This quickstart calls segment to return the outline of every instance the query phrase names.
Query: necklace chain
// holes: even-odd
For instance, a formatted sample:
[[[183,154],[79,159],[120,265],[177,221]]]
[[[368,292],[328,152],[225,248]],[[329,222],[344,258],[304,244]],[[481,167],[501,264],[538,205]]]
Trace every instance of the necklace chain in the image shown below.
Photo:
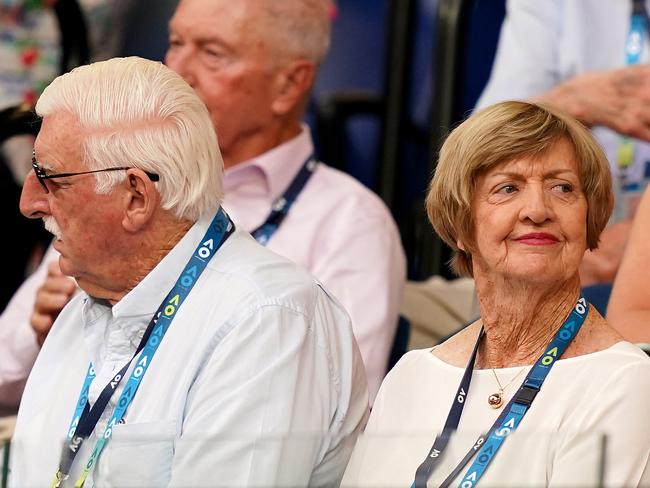
[[[496,381],[499,387],[499,392],[502,393],[515,381],[526,368],[526,366],[523,366],[519,372],[504,386],[502,386],[500,381],[499,381],[498,377],[494,368],[490,365],[490,367],[492,371]]]
[[[492,372],[497,383],[498,387],[498,391],[488,396],[488,403],[492,408],[496,409],[500,408],[503,404],[503,396],[505,391],[521,374],[525,369],[526,371],[526,366],[523,366],[508,383],[504,387],[501,383],[497,375],[495,370],[487,357],[486,356],[486,361]]]

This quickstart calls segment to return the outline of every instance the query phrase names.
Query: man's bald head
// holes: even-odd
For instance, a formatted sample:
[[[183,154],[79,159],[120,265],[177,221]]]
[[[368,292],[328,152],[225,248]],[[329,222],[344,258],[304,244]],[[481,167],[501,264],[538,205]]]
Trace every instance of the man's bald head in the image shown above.
[[[254,0],[262,6],[261,26],[264,30],[258,31],[265,36],[270,48],[275,54],[285,59],[305,58],[319,65],[329,49],[331,25],[330,13],[332,5],[331,0]]]

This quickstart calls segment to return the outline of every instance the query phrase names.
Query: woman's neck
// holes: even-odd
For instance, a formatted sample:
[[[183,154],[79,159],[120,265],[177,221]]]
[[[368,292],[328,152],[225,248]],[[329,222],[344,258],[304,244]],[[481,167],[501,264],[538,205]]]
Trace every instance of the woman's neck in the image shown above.
[[[493,281],[477,279],[476,287],[485,335],[480,348],[477,367],[482,368],[498,368],[530,364],[537,360],[571,311],[575,305],[579,294],[579,279],[577,275],[568,281],[550,286],[544,286],[539,283],[505,282],[497,283]]]

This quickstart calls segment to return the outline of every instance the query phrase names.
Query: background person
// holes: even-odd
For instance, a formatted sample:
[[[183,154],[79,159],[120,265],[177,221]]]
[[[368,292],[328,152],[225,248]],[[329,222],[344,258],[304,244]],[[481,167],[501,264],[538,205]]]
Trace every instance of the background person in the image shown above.
[[[331,19],[328,0],[242,0],[235,3],[225,0],[182,0],[170,22],[170,46],[165,63],[184,77],[206,104],[217,131],[226,169],[224,177],[225,196],[223,206],[242,228],[252,232],[261,227],[314,150],[309,128],[301,122],[318,66],[328,49]],[[370,398],[374,397],[385,374],[398,319],[398,309],[405,277],[405,259],[398,231],[390,214],[379,198],[348,175],[319,162],[276,231],[269,234],[266,244],[270,249],[302,265],[327,286],[349,312],[368,375]],[[59,309],[51,305],[69,292],[65,289],[58,293],[48,282],[41,290],[31,320],[40,335],[46,334]],[[0,317],[0,331],[6,327],[14,329],[11,333],[36,337],[29,329],[27,315],[20,323],[16,314],[8,310],[12,317],[11,325]],[[20,291],[23,297],[36,296],[37,279],[25,284],[32,292]],[[32,362],[39,350],[34,339],[31,351]],[[42,268],[41,277],[48,274]]]
[[[356,436],[364,424],[368,405],[364,368],[345,311],[310,276],[294,264],[259,246],[245,231],[238,231],[220,207],[222,164],[213,127],[206,108],[193,90],[177,75],[162,64],[137,58],[124,58],[88,65],[56,79],[43,93],[35,108],[44,120],[35,145],[34,172],[26,177],[20,211],[32,218],[42,218],[54,235],[62,272],[74,277],[83,291],[64,309],[44,344],[31,373],[20,405],[12,448],[11,486],[48,486],[57,469],[62,438],[66,435],[76,454],[67,473],[72,481],[82,479],[84,466],[91,466],[89,486],[337,486]],[[99,439],[109,439],[100,457],[90,456]]]
[[[641,344],[647,352],[650,351],[650,302],[649,298],[650,278],[647,271],[650,265],[650,249],[648,245],[648,229],[650,229],[650,192],[646,191],[636,214],[629,241],[619,272],[615,280],[607,312],[607,319],[627,340]]]
[[[587,248],[594,248],[611,212],[613,201],[609,168],[601,147],[580,123],[553,108],[522,102],[503,102],[473,114],[450,134],[443,146],[427,199],[428,215],[436,231],[455,252],[454,267],[461,274],[474,276],[481,314],[478,320],[435,348],[408,352],[384,380],[366,429],[346,471],[342,486],[409,486],[416,478],[418,486],[440,486],[448,476],[452,484],[496,486],[598,486],[598,472],[604,472],[604,486],[638,486],[650,483],[650,425],[646,420],[650,401],[650,377],[650,360],[642,351],[622,338],[580,295],[579,264]],[[443,428],[461,433],[444,446]],[[514,430],[518,435],[505,439],[495,456],[497,441]],[[468,451],[475,455],[465,465],[461,461]],[[480,464],[488,466],[482,477],[476,474]],[[604,454],[600,450],[603,433],[607,437]],[[480,443],[478,434],[492,432]]]

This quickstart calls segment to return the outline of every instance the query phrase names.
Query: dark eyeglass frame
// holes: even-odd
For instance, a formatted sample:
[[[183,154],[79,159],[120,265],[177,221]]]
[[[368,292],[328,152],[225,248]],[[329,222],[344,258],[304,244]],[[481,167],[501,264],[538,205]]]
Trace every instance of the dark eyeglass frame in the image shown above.
[[[44,169],[39,166],[35,156],[35,151],[32,154],[32,167],[39,182],[42,186],[47,194],[50,192],[46,184],[45,180],[61,178],[94,173],[113,171],[133,169],[138,169],[133,167],[114,167],[102,169],[79,172],[65,173],[47,174]],[[157,182],[160,178],[158,174],[153,173],[146,171],[144,171],[152,182]]]

